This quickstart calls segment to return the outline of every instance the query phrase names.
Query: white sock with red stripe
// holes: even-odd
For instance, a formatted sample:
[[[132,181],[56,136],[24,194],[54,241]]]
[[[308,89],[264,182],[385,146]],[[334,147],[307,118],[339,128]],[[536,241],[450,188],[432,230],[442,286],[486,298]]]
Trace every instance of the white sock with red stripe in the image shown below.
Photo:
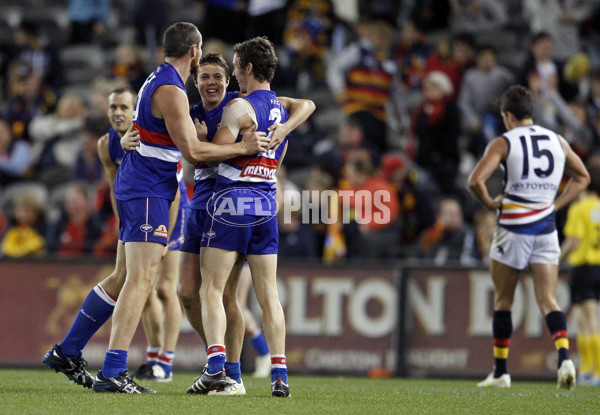
[[[214,374],[223,371],[226,355],[226,350],[225,345],[219,344],[214,344],[209,346],[207,350],[208,360],[208,374]]]
[[[151,366],[157,363],[158,361],[159,354],[160,350],[160,346],[148,346],[147,349],[147,362],[148,366]]]
[[[175,352],[173,351],[161,351],[158,356],[158,364],[162,367],[165,372],[166,376],[170,376],[172,370],[172,366],[175,354]]]
[[[271,355],[271,381],[274,382],[279,378],[283,383],[288,384],[288,375],[285,355]]]

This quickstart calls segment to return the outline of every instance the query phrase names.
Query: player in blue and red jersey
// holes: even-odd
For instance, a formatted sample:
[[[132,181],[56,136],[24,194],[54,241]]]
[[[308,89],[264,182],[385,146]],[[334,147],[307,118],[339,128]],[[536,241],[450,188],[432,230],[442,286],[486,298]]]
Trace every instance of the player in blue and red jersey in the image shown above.
[[[285,351],[285,322],[276,287],[276,267],[278,244],[275,193],[276,169],[284,154],[286,146],[284,140],[283,145],[245,157],[237,157],[220,164],[214,194],[208,205],[212,221],[202,237],[201,262],[202,283],[200,289],[203,325],[208,344],[208,368],[189,389],[189,393],[201,393],[207,390],[218,389],[219,380],[224,379],[226,315],[222,298],[229,275],[244,254],[249,263],[258,300],[263,310],[263,325],[271,353],[272,367],[272,396],[289,397]],[[239,141],[241,132],[250,129],[267,132],[270,125],[287,121],[289,113],[269,88],[278,61],[269,39],[259,37],[234,46],[234,73],[240,85],[241,92],[249,95],[232,101],[224,112],[221,126],[214,138],[214,143],[227,144]]]
[[[195,184],[189,220],[186,226],[185,242],[182,248],[182,267],[180,277],[180,295],[188,319],[206,345],[202,322],[200,297],[199,293],[201,282],[199,254],[202,235],[212,219],[207,211],[207,203],[213,193],[218,171],[218,167],[202,163],[195,163]],[[228,320],[227,331],[233,333],[227,338],[233,340],[228,344],[227,359],[225,370],[230,382],[229,386],[219,391],[211,391],[210,394],[238,395],[246,393],[240,375],[240,358],[243,341],[244,327],[252,327],[253,343],[258,353],[268,358],[269,351],[263,334],[247,308],[245,298],[240,298],[236,301],[236,287],[241,278],[240,273],[244,263],[243,258],[233,267],[224,298]],[[215,54],[208,54],[201,59],[198,73],[194,75],[194,81],[202,99],[201,103],[191,108],[191,116],[206,125],[206,140],[212,141],[221,122],[222,113],[231,100],[239,97],[239,92],[225,92],[229,82],[229,68],[222,56]],[[271,139],[271,145],[282,141],[290,132],[307,119],[314,110],[315,106],[310,100],[299,100],[288,98],[280,98],[290,112],[290,119],[284,124],[275,124]],[[243,274],[248,280],[246,284],[250,284],[249,274]],[[256,359],[260,362],[265,360]]]
[[[179,331],[181,316],[181,310],[177,295],[178,254],[183,237],[181,232],[184,226],[185,210],[190,204],[184,189],[181,203],[172,205],[172,218],[178,211],[175,231],[170,236],[169,253],[163,257],[161,264],[161,277],[156,289],[149,298],[144,314],[146,317],[144,326],[150,349],[157,348],[155,363],[146,374],[145,379],[166,381],[171,379],[171,365]],[[91,389],[93,378],[85,369],[82,351],[89,340],[113,313],[115,303],[125,281],[126,275],[125,255],[123,241],[118,241],[115,269],[109,276],[95,286],[88,295],[69,332],[61,343],[53,346],[44,357],[44,363],[57,371],[63,372],[74,382]],[[102,162],[109,186],[114,213],[118,220],[119,216],[113,190],[113,182],[119,166],[125,153],[121,146],[120,140],[131,125],[136,96],[133,90],[126,88],[117,88],[108,95],[108,118],[111,124],[109,131],[98,140],[98,155]],[[165,323],[161,328],[161,307],[164,311]],[[180,185],[186,186],[181,179]],[[157,291],[161,293],[160,300]]]
[[[247,135],[247,140],[227,146],[198,141],[196,137],[196,129],[189,115],[189,105],[183,80],[188,78],[192,68],[197,66],[201,55],[202,37],[194,24],[179,22],[169,27],[163,37],[165,60],[148,78],[139,91],[133,116],[134,125],[140,135],[140,146],[138,150],[126,153],[116,175],[114,186],[120,217],[120,237],[124,244],[127,261],[127,277],[115,306],[110,342],[102,370],[98,372],[92,388],[97,392],[130,393],[135,394],[156,392],[137,385],[127,374],[127,352],[142,313],[143,308],[155,283],[163,251],[168,239],[169,207],[177,192],[176,170],[182,155],[190,162],[205,161],[216,161],[265,150],[269,142],[258,134]]]

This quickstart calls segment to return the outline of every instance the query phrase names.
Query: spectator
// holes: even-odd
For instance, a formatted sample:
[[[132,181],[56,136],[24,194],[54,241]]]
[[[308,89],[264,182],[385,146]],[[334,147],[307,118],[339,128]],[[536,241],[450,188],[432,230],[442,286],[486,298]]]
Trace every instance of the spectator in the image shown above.
[[[600,67],[595,67],[590,72],[590,85],[589,96],[587,97],[588,111],[590,119],[595,119],[596,115],[600,112]]]
[[[554,59],[553,54],[554,47],[552,37],[546,32],[539,32],[531,39],[530,52],[522,66],[517,81],[521,85],[526,86],[529,75],[535,71],[539,73],[542,88],[546,88],[558,82],[558,91],[565,100],[569,101],[577,95],[578,91],[577,86],[568,83],[564,76],[564,63]]]
[[[246,38],[252,38],[256,36],[267,36],[271,42],[276,45],[281,45],[283,42],[283,31],[285,26],[286,16],[286,0],[248,0],[247,5],[247,29]],[[226,27],[230,27],[229,21]]]
[[[513,75],[509,70],[497,64],[497,57],[496,50],[490,46],[481,46],[477,53],[477,66],[466,72],[458,98],[458,102],[464,127],[471,138],[469,148],[475,156],[481,155],[487,143],[500,135],[503,130],[503,126],[497,105],[497,101],[506,88],[513,83]]]
[[[485,32],[491,32],[499,29],[508,21],[506,9],[503,3],[495,0],[450,0],[451,12],[450,25],[452,32],[466,32],[475,35]]]
[[[65,94],[59,101],[56,112],[53,114],[34,118],[30,126],[30,133],[34,142],[34,173],[37,179],[42,181],[50,186],[70,180],[78,150],[78,145],[85,122],[86,110],[84,103],[80,96],[72,94]]]
[[[460,203],[455,198],[442,197],[438,204],[435,224],[422,232],[419,238],[418,245],[418,253],[421,258],[429,258],[438,266],[443,265],[450,261],[458,262],[461,258],[464,250],[465,240],[473,232],[464,222],[463,214]]]
[[[302,203],[302,199],[300,189],[293,183],[287,179],[286,170],[283,166],[280,166],[277,173],[277,185],[278,189],[277,193],[278,213],[279,239],[280,239],[278,255],[282,257],[293,257],[314,258],[318,257],[317,242],[315,234],[311,224],[307,217],[303,217],[303,212],[302,208],[292,211],[289,202],[289,198],[300,198],[299,202]]]
[[[343,229],[346,239],[349,258],[370,258],[389,259],[397,256],[397,248],[400,242],[399,202],[394,188],[387,182],[377,175],[369,157],[360,157],[349,160],[345,166],[346,181],[340,186],[340,190],[350,190],[352,195],[347,199],[340,192],[342,207],[349,210],[350,224],[344,223]]]
[[[24,177],[30,164],[31,156],[31,146],[27,141],[14,137],[6,120],[0,119],[0,184],[7,184],[20,179]]]
[[[23,62],[19,61],[14,61],[9,66],[7,92],[8,101],[6,109],[6,118],[10,125],[13,135],[17,138],[23,138],[30,141],[29,128],[29,124],[34,117],[45,115],[53,111],[56,105],[56,96],[52,90],[44,85],[40,78],[34,74],[30,66]]]
[[[310,84],[319,84],[325,82],[325,65],[324,58],[329,40],[333,17],[331,3],[327,0],[318,0],[306,1],[296,0],[289,6],[286,28],[284,32],[284,42],[291,59],[290,71],[295,77],[296,91],[305,92]]]
[[[363,38],[349,46],[331,62],[327,72],[327,80],[330,88],[342,106],[343,111],[348,115],[353,115],[361,124],[365,133],[371,142],[375,143],[381,151],[385,151],[387,144],[386,105],[390,97],[392,81],[396,68],[391,51],[394,33],[392,27],[383,22],[374,22],[369,24],[367,37]]]
[[[408,20],[402,25],[402,29],[400,35],[400,40],[395,51],[395,57],[398,70],[397,72],[401,88],[405,95],[413,101],[420,99],[420,93],[423,79],[426,73],[426,65],[433,50],[421,26],[415,21]],[[408,109],[415,107],[408,105]],[[412,97],[416,94],[416,98]]]
[[[495,212],[487,210],[480,210],[475,213],[473,222],[474,232],[467,233],[464,242],[463,251],[460,258],[460,263],[465,266],[475,267],[476,266],[489,265],[489,258],[490,248],[492,241],[497,220]]]
[[[15,32],[15,48],[10,59],[13,61],[17,60],[26,63],[34,75],[41,80],[43,84],[50,87],[56,92],[62,87],[62,66],[57,52],[54,47],[46,42],[40,34],[38,25],[34,22],[24,20]]]
[[[132,90],[137,91],[142,87],[148,75],[143,67],[145,65],[142,51],[138,46],[130,43],[122,43],[116,47],[116,60],[109,70],[109,75],[117,81],[126,83],[130,86]]]
[[[102,164],[97,153],[98,138],[102,136],[106,131],[106,125],[89,119],[86,124],[81,140],[80,148],[75,161],[73,172],[73,176],[76,180],[84,182],[90,185],[95,185],[101,181],[103,177],[103,171]]]
[[[443,38],[438,41],[435,52],[431,54],[426,64],[425,72],[428,73],[432,71],[437,70],[444,72],[450,79],[454,87],[455,92],[459,93],[462,83],[462,79],[466,71],[475,65],[475,56],[476,50],[475,45],[475,41],[472,35],[467,33],[459,33],[449,38]]]
[[[73,182],[68,185],[65,191],[62,209],[58,218],[50,222],[49,225],[47,241],[49,253],[56,254],[61,257],[76,257],[91,253],[96,242],[100,234],[101,225],[96,216],[93,215],[88,193],[88,189],[82,184],[77,182]]]
[[[41,256],[45,254],[44,225],[44,208],[40,200],[32,193],[23,192],[16,195],[13,202],[13,219],[12,224],[8,227],[1,244],[1,251],[4,256],[18,258],[33,256]]]
[[[398,197],[402,227],[401,236],[401,242],[405,245],[414,243],[418,235],[426,228],[432,225],[435,219],[435,203],[439,195],[439,190],[436,185],[426,173],[407,157],[402,154],[388,154],[383,157],[381,164],[382,178],[392,185]]]
[[[416,147],[414,159],[420,167],[426,171],[439,188],[450,194],[454,194],[456,191],[454,183],[458,173],[458,166],[460,157],[458,144],[460,129],[459,113],[456,104],[447,98],[453,94],[453,86],[448,76],[439,71],[432,71],[427,77],[423,86],[423,101],[413,114],[411,130],[413,134],[413,142]]]
[[[110,10],[111,0],[69,0],[68,9],[68,16],[70,24],[70,43],[76,44],[79,43],[91,43],[103,35],[106,31],[106,25]]]
[[[586,0],[525,0],[523,4],[523,14],[529,21],[531,33],[535,34],[541,31],[548,31],[555,45],[552,56],[558,60],[564,62],[573,54],[581,50],[580,37],[580,24],[589,18],[597,6],[597,2]]]

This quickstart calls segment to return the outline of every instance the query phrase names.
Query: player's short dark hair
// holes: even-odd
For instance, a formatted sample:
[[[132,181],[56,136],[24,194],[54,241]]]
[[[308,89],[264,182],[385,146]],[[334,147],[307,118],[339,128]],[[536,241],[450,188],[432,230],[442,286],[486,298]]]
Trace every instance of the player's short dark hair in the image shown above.
[[[135,91],[132,88],[128,87],[117,87],[110,91],[109,96],[112,94],[121,95],[119,94],[129,93],[132,95],[134,102],[135,100],[137,95]]]
[[[600,195],[600,167],[595,165],[588,165],[587,167],[590,177],[590,183],[588,187],[588,190]]]
[[[225,74],[229,77],[230,69],[228,64],[221,54],[214,53],[210,53],[202,56],[200,60],[200,66],[207,65],[216,65],[221,67],[225,70]]]
[[[528,118],[532,118],[534,109],[533,94],[529,89],[519,85],[513,85],[504,92],[500,101],[500,110],[503,112],[511,112],[517,120],[522,120]]]
[[[254,77],[259,81],[264,82],[272,82],[278,62],[274,47],[270,40],[264,36],[259,36],[234,45],[234,53],[238,56],[241,69],[244,68],[250,63],[252,64]]]
[[[202,38],[197,28],[194,24],[186,22],[176,22],[169,27],[164,33],[162,42],[164,51],[165,57],[179,58],[185,55],[193,45],[198,45]]]

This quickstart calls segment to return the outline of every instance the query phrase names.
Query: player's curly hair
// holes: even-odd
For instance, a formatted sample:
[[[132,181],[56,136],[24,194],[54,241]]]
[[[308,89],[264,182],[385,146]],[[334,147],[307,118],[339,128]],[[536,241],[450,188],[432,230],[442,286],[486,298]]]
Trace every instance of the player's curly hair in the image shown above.
[[[202,38],[197,28],[194,24],[186,22],[176,22],[169,27],[164,33],[162,42],[164,51],[165,57],[179,58],[185,55],[193,45],[197,45],[201,42]]]
[[[266,36],[259,36],[234,45],[234,54],[238,56],[239,62],[241,68],[246,68],[250,62],[253,69],[252,73],[257,80],[263,82],[271,82],[274,76],[278,61],[273,44]]]
[[[529,118],[532,118],[534,109],[533,94],[529,89],[519,85],[513,85],[507,90],[503,94],[500,101],[500,108],[502,112],[511,112],[517,120],[521,120]]]

